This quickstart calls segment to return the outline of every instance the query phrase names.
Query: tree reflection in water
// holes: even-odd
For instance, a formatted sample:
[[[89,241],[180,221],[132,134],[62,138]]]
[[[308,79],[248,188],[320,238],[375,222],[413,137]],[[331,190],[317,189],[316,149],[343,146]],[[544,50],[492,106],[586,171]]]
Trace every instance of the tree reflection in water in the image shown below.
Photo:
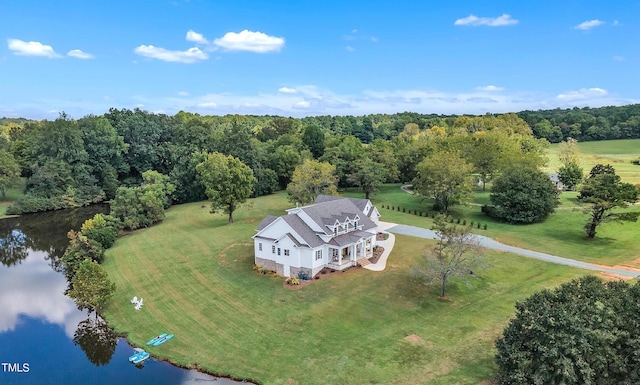
[[[8,267],[20,263],[29,255],[29,251],[25,246],[27,236],[19,230],[9,228],[9,227],[0,226],[0,263]]]
[[[89,361],[95,365],[100,366],[108,364],[115,351],[118,338],[113,329],[109,327],[105,321],[96,314],[95,318],[90,316],[85,320],[80,322],[74,334],[73,341],[75,345],[79,345],[86,355]]]

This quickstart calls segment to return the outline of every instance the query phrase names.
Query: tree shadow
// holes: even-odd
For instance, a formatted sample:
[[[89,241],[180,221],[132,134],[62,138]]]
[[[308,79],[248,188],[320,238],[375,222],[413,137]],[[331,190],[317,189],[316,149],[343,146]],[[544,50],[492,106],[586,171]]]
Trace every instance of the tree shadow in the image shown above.
[[[74,334],[73,341],[75,345],[79,345],[86,355],[90,362],[97,366],[107,365],[115,352],[118,337],[114,330],[108,326],[108,324],[96,314],[96,317],[89,316],[86,320],[80,322]]]

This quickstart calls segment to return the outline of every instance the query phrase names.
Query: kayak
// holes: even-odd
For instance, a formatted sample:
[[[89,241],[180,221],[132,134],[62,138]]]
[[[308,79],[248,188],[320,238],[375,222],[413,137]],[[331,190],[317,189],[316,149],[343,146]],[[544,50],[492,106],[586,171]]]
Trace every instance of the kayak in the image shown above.
[[[167,333],[164,333],[160,335],[156,337],[155,337],[147,342],[146,345],[153,345],[158,341],[166,337],[167,335]]]
[[[138,353],[135,358],[131,361],[132,363],[136,364],[140,363],[144,361],[150,357],[150,355],[148,352],[144,351],[139,353]]]
[[[158,340],[151,345],[155,346],[158,346],[172,339],[175,336],[172,334],[168,334],[170,335],[166,335]]]
[[[127,359],[131,362],[133,362],[144,353],[147,353],[142,349],[138,348],[134,348],[134,352],[136,352]]]

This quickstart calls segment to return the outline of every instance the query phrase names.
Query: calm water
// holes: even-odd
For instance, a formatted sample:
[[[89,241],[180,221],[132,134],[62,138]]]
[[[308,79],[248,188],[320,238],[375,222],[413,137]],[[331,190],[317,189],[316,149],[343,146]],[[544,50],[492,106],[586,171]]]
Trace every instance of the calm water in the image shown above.
[[[83,221],[104,208],[93,207],[88,209],[29,215],[18,218],[0,220],[0,384],[94,384],[207,384],[226,385],[239,383],[227,379],[212,377],[193,370],[185,370],[152,358],[139,367],[129,363],[127,359],[134,352],[124,339],[118,338],[101,319],[78,310],[72,300],[64,295],[67,283],[56,260],[63,254],[67,241],[66,234],[69,229],[78,229]]]

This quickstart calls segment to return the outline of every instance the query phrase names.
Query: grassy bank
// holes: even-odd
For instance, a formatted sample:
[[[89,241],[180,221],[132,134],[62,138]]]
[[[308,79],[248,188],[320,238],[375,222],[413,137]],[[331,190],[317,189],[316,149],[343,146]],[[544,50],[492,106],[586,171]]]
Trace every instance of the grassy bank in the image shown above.
[[[280,214],[290,206],[283,193],[253,200],[253,209],[242,208],[236,215],[236,223],[228,226],[223,215],[212,215],[200,203],[171,207],[163,224],[120,238],[108,253],[104,266],[117,284],[117,290],[104,315],[118,332],[126,332],[131,342],[139,346],[153,336],[163,332],[175,333],[176,339],[149,351],[184,365],[195,363],[212,372],[254,379],[265,384],[417,384],[476,383],[493,375],[493,341],[514,311],[514,302],[542,288],[556,285],[585,272],[501,253],[488,254],[492,267],[470,286],[452,284],[449,289],[450,302],[437,301],[437,288],[427,288],[409,279],[409,268],[418,261],[429,241],[399,236],[386,271],[379,273],[359,269],[327,278],[296,291],[283,288],[283,279],[255,273],[252,269],[253,255],[251,236],[260,220],[267,214]],[[137,313],[129,302],[133,295],[144,298],[144,308]]]
[[[6,190],[6,199],[4,200],[0,199],[0,219],[7,217],[6,212],[7,207],[9,206],[16,200],[23,195],[24,185],[24,179],[20,186],[15,188],[11,188]]]

